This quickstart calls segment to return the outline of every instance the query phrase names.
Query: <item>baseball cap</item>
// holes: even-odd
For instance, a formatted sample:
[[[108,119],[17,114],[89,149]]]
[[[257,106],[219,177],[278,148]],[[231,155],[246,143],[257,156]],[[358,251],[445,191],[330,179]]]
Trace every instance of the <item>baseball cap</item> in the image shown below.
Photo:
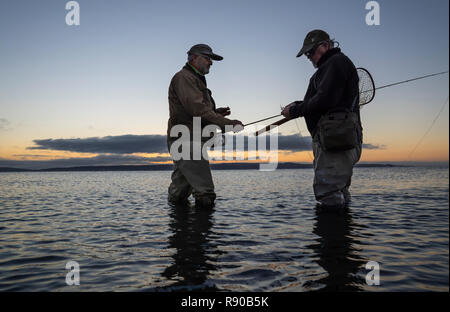
[[[188,55],[191,54],[198,54],[210,57],[212,60],[219,61],[223,60],[223,57],[214,53],[213,52],[211,47],[205,44],[197,44],[193,46],[192,46],[188,52],[187,51]]]
[[[324,31],[322,30],[317,29],[310,31],[306,36],[302,47],[296,57],[299,57],[311,49],[317,44],[324,41],[330,40],[330,38],[328,34]]]

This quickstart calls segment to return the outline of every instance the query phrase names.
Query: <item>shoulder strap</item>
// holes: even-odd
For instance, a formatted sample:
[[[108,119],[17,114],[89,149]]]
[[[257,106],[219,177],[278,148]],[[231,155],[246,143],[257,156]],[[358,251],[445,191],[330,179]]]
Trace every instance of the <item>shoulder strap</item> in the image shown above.
[[[354,99],[352,104],[351,107],[350,111],[353,112],[354,112],[356,105],[358,100],[359,94],[357,94]]]

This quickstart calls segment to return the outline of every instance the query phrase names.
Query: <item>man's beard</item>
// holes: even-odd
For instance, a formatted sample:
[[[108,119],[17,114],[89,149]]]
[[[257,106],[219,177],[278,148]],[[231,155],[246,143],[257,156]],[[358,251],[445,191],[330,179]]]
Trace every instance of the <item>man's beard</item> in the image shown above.
[[[206,65],[202,70],[202,73],[205,75],[209,73],[209,71],[210,67]]]

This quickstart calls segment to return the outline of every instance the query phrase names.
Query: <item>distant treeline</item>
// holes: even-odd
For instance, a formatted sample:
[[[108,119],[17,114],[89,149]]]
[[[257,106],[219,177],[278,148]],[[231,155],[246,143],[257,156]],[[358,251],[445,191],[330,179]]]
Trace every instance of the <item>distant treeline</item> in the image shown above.
[[[5,167],[0,167],[0,172],[48,172],[71,171],[156,171],[173,170],[173,164],[156,164],[154,165],[132,165],[110,166],[85,166],[61,168],[33,169],[24,169]],[[217,164],[211,164],[211,170],[259,170],[259,163],[219,163]],[[312,168],[312,164],[290,163],[283,162],[285,163],[278,163],[277,169],[308,169]],[[356,167],[398,167],[401,165],[383,164],[357,164]]]

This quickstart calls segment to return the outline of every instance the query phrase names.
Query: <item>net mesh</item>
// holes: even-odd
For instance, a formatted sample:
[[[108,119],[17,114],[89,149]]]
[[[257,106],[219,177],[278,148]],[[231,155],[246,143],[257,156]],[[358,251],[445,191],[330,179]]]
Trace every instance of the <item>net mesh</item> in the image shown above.
[[[374,98],[375,92],[375,88],[373,80],[368,71],[362,68],[358,68],[357,70],[359,78],[359,93],[360,91],[359,104],[361,106],[367,104]]]

